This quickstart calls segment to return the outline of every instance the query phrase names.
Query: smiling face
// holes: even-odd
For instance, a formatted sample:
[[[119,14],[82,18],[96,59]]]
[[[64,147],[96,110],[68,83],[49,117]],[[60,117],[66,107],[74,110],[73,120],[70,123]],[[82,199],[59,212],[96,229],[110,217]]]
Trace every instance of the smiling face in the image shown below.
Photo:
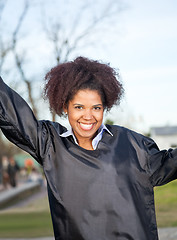
[[[79,145],[81,146],[89,149],[89,146],[88,148],[89,145],[91,150],[91,144],[92,140],[96,134],[97,131],[101,125],[103,120],[103,115],[104,109],[100,94],[95,90],[85,89],[84,90],[80,90],[74,95],[73,99],[69,101],[67,109],[64,110],[67,111],[69,121],[75,136],[77,140]]]

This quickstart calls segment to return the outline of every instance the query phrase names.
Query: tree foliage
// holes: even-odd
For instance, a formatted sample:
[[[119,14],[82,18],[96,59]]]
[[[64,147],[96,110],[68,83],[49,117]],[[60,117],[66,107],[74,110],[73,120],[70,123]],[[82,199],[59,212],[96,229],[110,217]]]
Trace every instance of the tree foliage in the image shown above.
[[[38,99],[41,98],[41,90],[36,93],[35,88],[40,86],[41,75],[44,76],[45,72],[55,65],[67,61],[89,49],[96,51],[100,46],[105,44],[104,39],[112,32],[116,32],[116,27],[113,27],[118,20],[120,13],[125,7],[122,0],[109,0],[111,1],[99,0],[95,1],[91,0],[84,1],[80,0],[75,1],[65,0],[58,1],[54,0],[49,1],[41,0],[37,1],[33,0],[20,0],[18,4],[11,0],[7,1],[0,0],[0,57],[0,73],[9,73],[8,79],[13,79],[13,88],[15,83],[21,82],[20,88],[26,89],[26,93],[25,98],[31,106],[36,116],[38,117]],[[13,6],[18,9],[18,13],[12,18],[10,18],[10,12]],[[9,24],[9,28],[4,27]],[[14,80],[14,74],[16,78]]]
[[[48,1],[42,0],[26,0],[12,1],[0,0],[0,76],[2,73],[6,80],[13,88],[17,88],[18,92],[27,100],[37,118],[39,117],[40,109],[39,104],[41,100],[42,92],[41,86],[43,77],[48,70],[55,65],[65,62],[81,54],[92,51],[94,52],[101,48],[104,49],[105,43],[104,39],[111,33],[116,33],[116,24],[119,20],[120,13],[125,9],[125,5],[122,0],[112,0],[108,1],[104,0],[73,0],[63,0],[59,1],[55,0]],[[52,119],[55,121],[55,114]],[[46,109],[42,107],[43,111]]]

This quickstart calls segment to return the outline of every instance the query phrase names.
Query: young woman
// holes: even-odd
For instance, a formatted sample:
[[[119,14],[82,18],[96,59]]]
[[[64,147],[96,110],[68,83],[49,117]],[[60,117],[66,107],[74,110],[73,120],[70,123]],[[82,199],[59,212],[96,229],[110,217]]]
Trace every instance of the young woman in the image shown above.
[[[67,114],[71,126],[69,130],[58,123],[44,120],[38,121],[25,101],[4,83],[1,78],[0,83],[0,127],[7,138],[15,144],[32,155],[43,167],[48,187],[48,195],[54,231],[55,239],[60,240],[158,240],[155,213],[153,187],[171,181],[177,177],[177,150],[159,151],[158,147],[151,139],[125,128],[119,126],[103,125],[103,112],[119,102],[123,92],[123,88],[117,77],[117,73],[108,65],[80,57],[73,61],[56,66],[46,76],[45,94],[49,101],[51,110],[60,115]]]

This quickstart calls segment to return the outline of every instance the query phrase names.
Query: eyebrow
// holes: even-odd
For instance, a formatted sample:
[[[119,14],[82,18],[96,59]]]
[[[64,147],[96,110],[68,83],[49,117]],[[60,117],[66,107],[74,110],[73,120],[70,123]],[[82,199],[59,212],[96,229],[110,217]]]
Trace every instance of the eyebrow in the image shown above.
[[[79,103],[75,103],[74,105],[73,103],[73,106],[78,105],[76,106],[80,105],[78,106],[84,106],[84,105]],[[103,106],[103,104],[95,104],[93,105],[94,107],[99,106]]]
[[[95,106],[93,107],[98,106],[103,106],[103,104],[97,104],[92,106]]]

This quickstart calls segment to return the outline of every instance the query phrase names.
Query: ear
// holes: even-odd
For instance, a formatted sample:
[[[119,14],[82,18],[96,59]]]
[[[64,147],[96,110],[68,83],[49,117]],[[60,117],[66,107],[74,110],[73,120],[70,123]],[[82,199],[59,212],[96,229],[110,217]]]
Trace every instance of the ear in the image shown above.
[[[66,105],[63,109],[64,113],[67,115],[68,110]]]

